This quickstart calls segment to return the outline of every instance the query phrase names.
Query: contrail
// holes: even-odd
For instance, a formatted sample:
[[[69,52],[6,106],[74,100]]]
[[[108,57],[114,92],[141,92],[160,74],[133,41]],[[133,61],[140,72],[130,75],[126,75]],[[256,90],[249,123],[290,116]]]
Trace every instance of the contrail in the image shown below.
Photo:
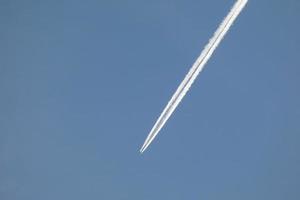
[[[203,50],[181,83],[163,111],[160,116],[151,130],[144,143],[140,150],[142,154],[150,144],[172,114],[189,89],[194,81],[197,77],[210,57],[225,35],[235,20],[246,4],[248,0],[237,0],[227,16],[226,17],[215,32],[213,36]]]

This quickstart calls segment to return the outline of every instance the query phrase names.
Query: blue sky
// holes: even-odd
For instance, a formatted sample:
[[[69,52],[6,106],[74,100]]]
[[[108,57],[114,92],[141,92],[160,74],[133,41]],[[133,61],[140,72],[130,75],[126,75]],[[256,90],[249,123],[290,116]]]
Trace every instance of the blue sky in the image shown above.
[[[139,149],[155,121],[178,85],[234,2],[233,0],[139,1],[135,0],[115,1],[88,0],[84,1],[27,1],[1,0],[0,5],[0,152],[0,198],[5,200],[74,199],[129,199],[209,199],[246,199],[295,200],[300,198],[300,144],[300,85],[299,36],[300,2],[295,0],[278,1],[250,0],[245,8],[180,105],[156,139],[142,156]]]

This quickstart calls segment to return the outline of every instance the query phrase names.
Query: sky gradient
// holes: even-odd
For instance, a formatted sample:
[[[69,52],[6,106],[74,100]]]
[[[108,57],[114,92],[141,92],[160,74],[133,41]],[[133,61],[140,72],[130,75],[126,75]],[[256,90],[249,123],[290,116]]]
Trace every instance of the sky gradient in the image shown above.
[[[163,0],[143,1],[133,0],[115,1],[87,0],[33,1],[1,0],[0,8],[0,199],[7,200],[99,199],[120,200],[184,199],[273,200],[298,200],[300,196],[300,89],[300,43],[299,38],[300,2],[296,0],[250,0],[188,93],[166,125],[144,154],[140,155],[139,150],[156,119],[183,78],[233,4],[235,0],[177,0],[171,1]]]

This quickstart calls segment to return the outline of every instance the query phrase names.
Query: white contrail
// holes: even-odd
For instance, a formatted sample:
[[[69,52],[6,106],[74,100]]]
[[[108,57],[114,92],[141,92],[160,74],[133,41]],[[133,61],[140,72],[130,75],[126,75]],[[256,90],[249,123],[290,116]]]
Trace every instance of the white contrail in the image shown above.
[[[214,51],[221,41],[235,20],[246,4],[248,0],[237,0],[232,8],[229,13],[220,25],[199,56],[175,92],[160,116],[151,130],[144,143],[140,150],[142,154],[150,144],[166,122],[178,105],[183,98],[202,69],[211,56]]]

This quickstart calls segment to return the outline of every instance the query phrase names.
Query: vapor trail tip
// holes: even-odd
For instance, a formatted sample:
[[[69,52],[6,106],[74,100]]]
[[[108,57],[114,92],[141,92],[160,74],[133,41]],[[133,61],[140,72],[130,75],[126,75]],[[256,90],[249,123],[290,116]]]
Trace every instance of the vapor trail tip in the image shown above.
[[[144,146],[143,145],[139,151],[142,155],[145,150]]]

